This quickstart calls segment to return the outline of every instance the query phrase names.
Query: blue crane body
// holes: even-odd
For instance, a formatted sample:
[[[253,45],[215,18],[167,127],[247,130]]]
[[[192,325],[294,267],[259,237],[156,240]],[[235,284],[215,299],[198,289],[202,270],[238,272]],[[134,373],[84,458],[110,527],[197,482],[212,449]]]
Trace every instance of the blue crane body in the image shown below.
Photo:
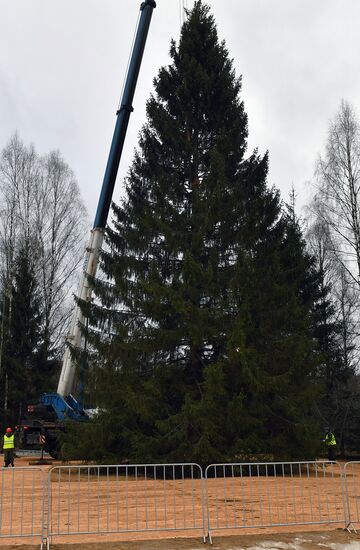
[[[124,89],[119,109],[116,114],[117,118],[96,213],[86,256],[85,267],[79,291],[79,301],[90,301],[92,293],[91,281],[96,273],[116,179],[127,131],[130,116],[133,109],[132,104],[144,51],[153,11],[156,6],[155,0],[145,0],[140,7],[140,16],[125,82]],[[70,330],[67,337],[67,344],[64,356],[57,392],[43,394],[40,398],[41,405],[47,409],[52,408],[59,422],[69,419],[77,421],[88,421],[88,416],[84,410],[82,403],[73,396],[75,381],[76,367],[72,357],[71,348],[80,349],[82,334],[81,327],[85,319],[80,307],[76,304],[72,317]],[[46,434],[46,429],[41,428],[42,432]]]

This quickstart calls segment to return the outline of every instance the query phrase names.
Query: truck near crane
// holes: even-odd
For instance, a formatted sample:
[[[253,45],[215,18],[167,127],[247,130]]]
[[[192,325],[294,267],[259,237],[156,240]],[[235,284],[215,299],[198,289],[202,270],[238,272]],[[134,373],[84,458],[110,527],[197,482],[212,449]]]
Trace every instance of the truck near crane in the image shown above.
[[[71,319],[70,329],[66,339],[66,346],[57,391],[52,393],[47,393],[40,396],[40,403],[36,405],[29,405],[27,417],[18,426],[21,447],[34,448],[41,443],[45,451],[55,458],[59,457],[59,444],[57,435],[60,430],[64,431],[67,419],[79,422],[89,421],[89,416],[81,399],[75,395],[76,381],[76,366],[73,356],[72,349],[81,349],[82,341],[82,326],[84,326],[85,318],[79,303],[92,301],[92,281],[96,274],[114,188],[130,117],[133,108],[132,104],[152,16],[156,4],[155,0],[146,0],[141,3],[139,19],[129,63],[122,96],[120,104],[116,114],[116,122],[100,195],[94,222],[86,252],[85,264],[78,295],[79,300],[76,304]]]

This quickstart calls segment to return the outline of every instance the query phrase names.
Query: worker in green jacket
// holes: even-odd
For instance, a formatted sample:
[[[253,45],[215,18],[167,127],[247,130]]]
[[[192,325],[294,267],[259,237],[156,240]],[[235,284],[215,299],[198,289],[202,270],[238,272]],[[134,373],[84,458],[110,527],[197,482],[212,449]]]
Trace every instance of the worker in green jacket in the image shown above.
[[[11,427],[6,428],[6,432],[3,437],[3,442],[4,462],[4,466],[6,467],[10,466],[14,467],[15,442],[15,437]]]
[[[330,430],[330,428],[325,428],[325,437],[323,441],[324,441],[328,449],[328,460],[331,461],[335,461],[336,457],[336,440],[334,435]]]

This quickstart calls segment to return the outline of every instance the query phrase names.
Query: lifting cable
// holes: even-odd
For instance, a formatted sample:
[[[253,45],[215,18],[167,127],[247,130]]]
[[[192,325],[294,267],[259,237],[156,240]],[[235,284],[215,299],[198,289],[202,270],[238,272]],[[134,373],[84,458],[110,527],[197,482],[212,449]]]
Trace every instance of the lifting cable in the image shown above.
[[[188,0],[179,0],[179,7],[180,25],[180,32],[186,18],[186,12],[188,9]]]
[[[118,108],[117,111],[119,111],[121,107],[121,102],[123,94],[129,67],[135,40],[139,24],[141,12],[139,12],[132,41],[132,43],[129,55],[126,69],[120,96],[118,104]],[[180,27],[180,32],[186,18],[186,12],[188,9],[188,0],[179,0],[179,5]]]

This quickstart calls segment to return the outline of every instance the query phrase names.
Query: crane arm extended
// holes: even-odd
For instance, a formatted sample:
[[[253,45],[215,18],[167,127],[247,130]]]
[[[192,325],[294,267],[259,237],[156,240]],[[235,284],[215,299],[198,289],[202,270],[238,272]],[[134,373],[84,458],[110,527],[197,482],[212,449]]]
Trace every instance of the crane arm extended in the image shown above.
[[[75,379],[75,366],[72,357],[70,347],[76,348],[80,348],[81,342],[81,327],[84,323],[84,316],[79,305],[76,303],[72,316],[70,328],[67,338],[67,344],[64,355],[62,367],[57,390],[58,394],[64,397],[72,393]],[[92,294],[91,280],[96,274],[99,258],[104,236],[104,228],[94,228],[91,232],[90,240],[86,251],[85,268],[80,285],[79,294],[80,300],[90,302]]]
[[[94,223],[87,251],[84,271],[79,291],[79,300],[91,301],[92,291],[91,281],[96,273],[106,225],[119,165],[126,135],[130,115],[133,110],[132,104],[141,64],[153,10],[156,6],[155,0],[145,0],[140,7],[141,13],[131,56],[120,107],[117,113],[117,118],[101,191]],[[76,366],[73,362],[70,347],[80,348],[81,342],[81,326],[84,322],[84,317],[80,307],[76,305],[72,317],[70,329],[67,338],[67,344],[56,394],[45,394],[40,398],[43,405],[52,405],[60,421],[68,417],[78,420],[84,419],[84,412],[81,405],[70,395],[74,390],[74,385]]]

